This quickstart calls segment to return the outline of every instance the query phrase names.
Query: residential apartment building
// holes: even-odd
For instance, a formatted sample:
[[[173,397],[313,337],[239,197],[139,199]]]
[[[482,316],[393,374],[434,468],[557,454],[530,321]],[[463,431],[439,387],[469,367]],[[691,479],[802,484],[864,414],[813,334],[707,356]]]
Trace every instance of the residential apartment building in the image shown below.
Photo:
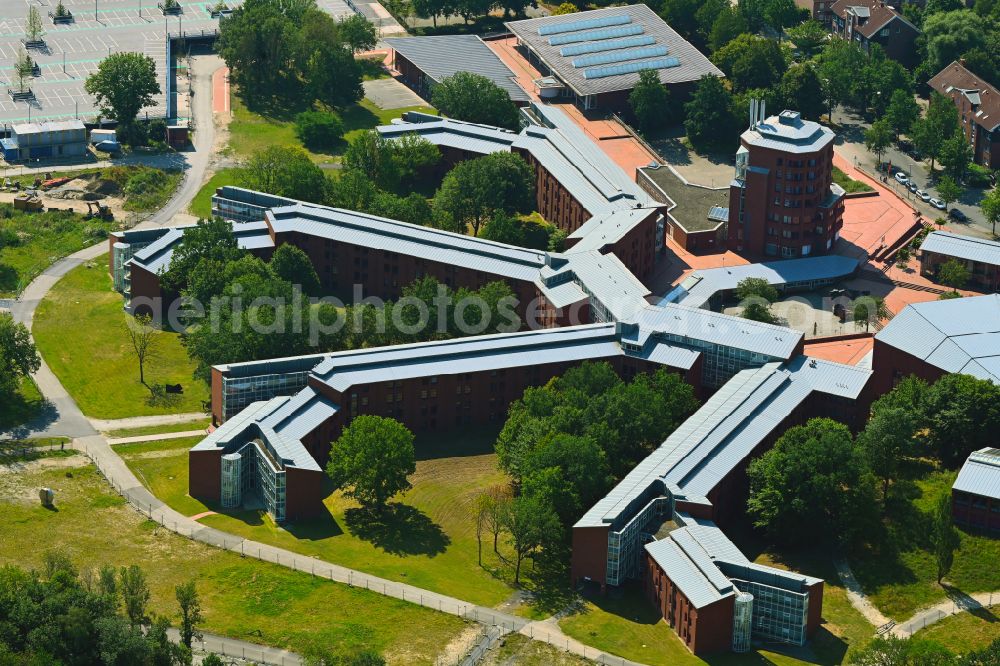
[[[971,454],[963,465],[952,487],[952,514],[955,522],[965,527],[995,534],[1000,532],[1000,448],[983,448]]]
[[[940,231],[929,233],[921,245],[919,255],[921,275],[936,281],[938,271],[941,265],[949,261],[957,261],[968,269],[970,277],[969,286],[990,292],[1000,291],[1000,242]]]
[[[990,169],[1000,169],[1000,90],[986,82],[965,67],[963,61],[955,61],[929,80],[928,85],[937,92],[953,100],[960,117],[960,126],[972,149],[974,162]]]
[[[839,37],[855,43],[866,53],[870,51],[873,45],[878,45],[891,58],[909,67],[915,65],[918,56],[915,42],[922,32],[883,0],[838,0],[829,6],[830,29]]]

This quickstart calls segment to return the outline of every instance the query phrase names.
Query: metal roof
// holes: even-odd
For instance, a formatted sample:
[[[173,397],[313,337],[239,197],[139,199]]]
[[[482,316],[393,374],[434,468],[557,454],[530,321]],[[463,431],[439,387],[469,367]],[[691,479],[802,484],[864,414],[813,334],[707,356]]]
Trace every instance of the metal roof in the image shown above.
[[[834,141],[835,136],[832,130],[814,121],[803,120],[798,112],[785,110],[776,116],[772,116],[744,132],[741,136],[742,143],[753,146],[794,153],[809,153],[818,151]]]
[[[921,252],[930,252],[970,261],[1000,266],[1000,242],[970,237],[943,231],[934,231],[927,235],[920,247]]]
[[[508,92],[511,99],[515,101],[526,102],[532,98],[516,83],[514,74],[500,58],[476,35],[441,35],[437,36],[386,38],[383,41],[415,65],[434,81],[438,82],[458,72],[471,72],[486,77]]]
[[[655,68],[664,85],[696,81],[706,75],[723,76],[722,72],[691,44],[685,40],[645,4],[626,6],[605,8],[565,15],[548,16],[505,23],[507,28],[559,78],[579,95],[590,95],[632,89],[638,80],[638,69],[642,69],[643,59],[631,60],[638,68],[631,71],[619,70],[600,77],[586,77],[585,70],[577,69],[567,57],[591,51],[562,52],[567,44],[594,45],[594,52],[601,50],[600,43],[639,35],[653,39],[643,41],[643,45],[666,47],[670,58],[676,58],[679,66],[667,67],[668,63],[645,60],[645,68]],[[587,21],[615,20],[615,24],[595,29],[581,28]],[[560,31],[554,36],[549,36],[553,31]]]
[[[875,335],[875,339],[905,352],[947,372],[965,373],[1000,384],[1000,294],[928,302],[908,305]]]
[[[665,574],[695,608],[702,608],[735,594],[734,586],[724,577],[707,556],[699,557],[697,561],[689,555],[674,538],[668,538],[646,544],[645,549]],[[719,576],[725,583],[719,582]]]
[[[576,282],[587,295],[597,301],[618,321],[632,321],[640,311],[648,305],[645,299],[650,293],[649,289],[628,270],[614,253],[602,254],[596,250],[563,255],[569,260],[565,269],[573,272]]]
[[[508,152],[518,134],[500,128],[443,118],[410,113],[406,115],[406,120],[396,119],[389,125],[377,126],[376,130],[386,139],[394,139],[409,134],[415,134],[439,146],[443,146],[483,155],[499,152]],[[436,118],[428,121],[424,118]],[[415,122],[410,118],[418,118]]]
[[[807,284],[819,280],[834,280],[849,277],[857,271],[858,263],[856,259],[837,255],[822,256],[695,271],[682,282],[683,289],[671,291],[665,302],[674,302],[681,305],[700,308],[706,307],[713,296],[720,291],[735,290],[739,282],[747,278],[761,278],[767,280],[768,284],[776,286],[790,286]]]
[[[955,490],[993,499],[1000,499],[1000,449],[994,448],[983,448],[971,454],[963,465],[952,487]]]
[[[65,121],[57,121],[38,123],[31,123],[15,124],[11,126],[13,134],[16,136],[54,132],[79,131],[85,130],[85,126],[82,120],[67,120]]]
[[[658,208],[653,207],[618,209],[606,213],[594,215],[567,237],[576,241],[565,253],[572,253],[593,250],[599,250],[608,245],[616,243],[626,236],[638,224],[657,212]]]
[[[181,240],[185,231],[194,227],[194,225],[184,225],[166,228],[165,232],[155,240],[136,252],[127,263],[137,265],[154,274],[158,274],[168,269],[174,251]],[[274,247],[274,243],[269,234],[266,226],[263,222],[243,223],[232,222],[232,228],[238,247],[249,250]]]

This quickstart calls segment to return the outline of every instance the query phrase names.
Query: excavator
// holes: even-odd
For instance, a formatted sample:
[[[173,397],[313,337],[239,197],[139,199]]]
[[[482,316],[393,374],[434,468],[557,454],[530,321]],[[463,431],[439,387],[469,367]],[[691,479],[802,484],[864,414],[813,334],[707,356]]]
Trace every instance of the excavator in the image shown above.
[[[101,220],[110,221],[114,219],[114,214],[109,207],[98,202],[86,202],[89,211],[85,214],[85,219],[92,219],[96,218]]]

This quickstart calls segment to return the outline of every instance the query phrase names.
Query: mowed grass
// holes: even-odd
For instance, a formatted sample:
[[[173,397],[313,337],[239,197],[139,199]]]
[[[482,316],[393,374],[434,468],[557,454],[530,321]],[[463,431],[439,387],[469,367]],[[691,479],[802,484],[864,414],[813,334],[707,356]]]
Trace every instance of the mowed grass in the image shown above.
[[[86,415],[94,418],[111,419],[158,414],[200,412],[208,396],[208,387],[204,382],[193,378],[194,366],[181,345],[179,335],[164,331],[157,335],[155,358],[147,363],[146,380],[149,384],[181,384],[184,392],[165,404],[150,404],[150,390],[139,382],[138,367],[124,329],[125,317],[121,295],[113,291],[105,255],[91,264],[85,264],[71,271],[57,283],[39,305],[33,321],[33,334],[39,350],[52,370]]]
[[[982,649],[1000,638],[1000,617],[997,613],[999,609],[995,606],[971,612],[965,612],[945,618],[921,630],[916,634],[917,638],[937,641],[958,654],[965,654],[971,650]]]
[[[832,177],[834,182],[841,186],[848,193],[872,192],[875,189],[863,182],[853,179],[840,169],[836,167],[833,167]]]
[[[905,517],[895,519],[894,543],[898,544],[898,552],[888,552],[853,558],[850,563],[857,579],[873,602],[884,614],[898,621],[908,620],[918,610],[946,600],[949,590],[937,583],[937,565],[927,539],[928,527],[935,500],[950,489],[956,475],[955,471],[941,470],[929,472],[915,482],[910,501],[911,507]],[[961,544],[955,555],[951,571],[945,576],[944,583],[962,594],[1000,590],[1000,540],[960,529]]]
[[[21,380],[17,391],[0,401],[0,432],[12,430],[27,423],[42,413],[46,403],[34,382],[30,377],[25,377]]]
[[[115,438],[134,437],[146,435],[152,435],[182,432],[207,429],[211,423],[211,418],[205,418],[179,423],[173,423],[161,425],[149,426],[145,426],[137,428],[117,429],[108,431],[104,433],[108,438]]]
[[[332,489],[324,502],[329,514],[320,519],[278,526],[262,511],[243,511],[209,516],[199,521],[204,525],[391,579],[397,580],[487,606],[495,606],[509,597],[513,590],[506,582],[513,579],[512,566],[494,555],[490,536],[483,539],[484,568],[478,565],[473,515],[475,496],[487,486],[504,481],[504,475],[498,470],[492,448],[496,432],[477,432],[434,436],[433,442],[419,437],[417,471],[411,478],[413,488],[399,497],[390,516],[381,522],[373,521],[350,500]],[[187,451],[199,438],[114,447],[154,495],[184,514],[193,515],[220,507],[202,503],[188,496]],[[527,561],[522,567],[522,581],[530,581],[533,566]]]
[[[204,184],[189,205],[189,212],[200,218],[209,219],[212,215],[212,198],[217,188],[229,185],[236,185],[238,180],[238,168],[226,168],[218,171]]]
[[[301,652],[321,645],[346,654],[368,649],[384,654],[392,664],[432,664],[440,649],[466,626],[460,619],[359,589],[341,585],[202,545],[172,533],[145,519],[126,504],[83,457],[37,460],[16,470],[0,469],[0,509],[5,517],[0,526],[0,563],[40,568],[43,553],[51,548],[65,551],[80,568],[137,564],[145,571],[151,590],[150,610],[178,622],[174,586],[192,579],[196,581],[206,619],[202,625],[203,630]],[[37,498],[38,487],[51,487],[56,491],[55,510],[40,508]]]
[[[848,650],[866,643],[874,635],[874,628],[851,606],[830,562],[821,555],[815,556],[778,557],[766,551],[757,554],[755,561],[780,568],[788,568],[825,578],[822,624],[816,635],[804,648],[788,647],[767,649],[757,648],[745,655],[726,654],[714,656],[706,660],[692,654],[644,595],[636,583],[606,596],[595,595],[589,598],[576,613],[564,617],[559,623],[565,633],[585,643],[613,654],[654,666],[674,666],[758,664],[776,664],[784,666],[807,664],[835,665],[845,663]],[[752,546],[743,551],[751,557],[756,549]]]

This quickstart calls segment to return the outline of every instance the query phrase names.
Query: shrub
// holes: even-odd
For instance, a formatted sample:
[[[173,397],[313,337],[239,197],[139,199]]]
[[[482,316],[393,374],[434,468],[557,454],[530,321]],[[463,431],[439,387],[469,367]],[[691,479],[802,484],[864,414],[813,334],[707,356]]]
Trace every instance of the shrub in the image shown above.
[[[343,139],[344,130],[342,122],[338,115],[332,112],[316,111],[305,111],[297,115],[295,119],[295,132],[300,141],[307,147],[311,149],[331,148]]]
[[[154,119],[148,123],[148,137],[150,141],[159,142],[165,142],[166,138],[167,126],[165,120],[161,119]]]
[[[165,172],[155,169],[141,169],[129,177],[125,184],[123,189],[125,194],[129,196],[140,196],[157,190],[163,186],[167,180]]]
[[[988,187],[991,183],[991,174],[990,170],[977,164],[969,164],[967,171],[967,182],[969,186],[978,188],[981,187]]]

